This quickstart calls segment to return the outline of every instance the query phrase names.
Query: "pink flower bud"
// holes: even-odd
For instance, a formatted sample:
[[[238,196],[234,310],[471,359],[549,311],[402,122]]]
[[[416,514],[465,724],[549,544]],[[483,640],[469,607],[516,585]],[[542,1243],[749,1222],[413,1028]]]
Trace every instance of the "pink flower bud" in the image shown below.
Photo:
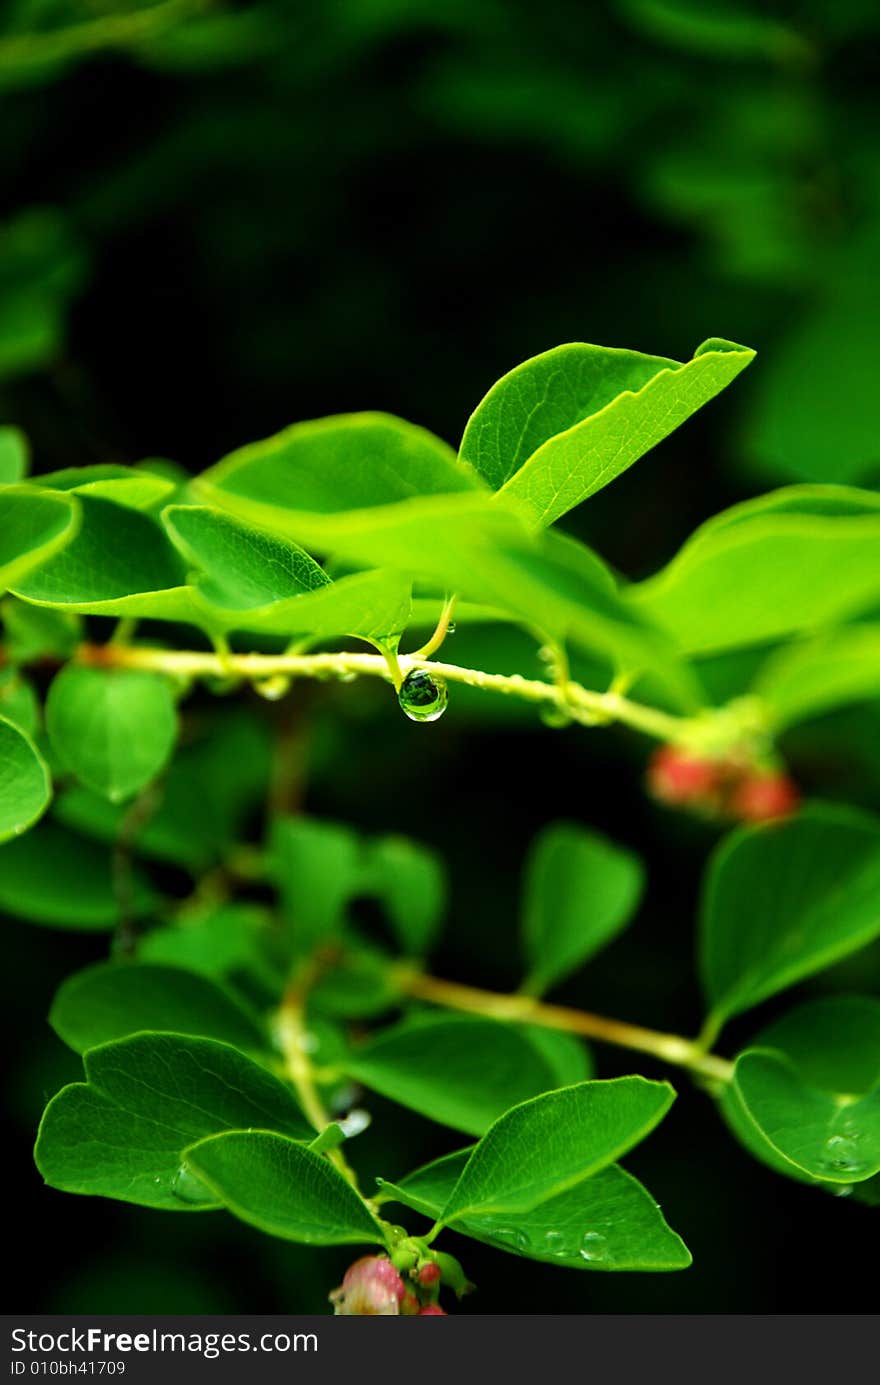
[[[420,1310],[419,1316],[445,1316],[448,1314],[438,1305],[427,1305]]]
[[[788,816],[797,810],[801,798],[794,782],[783,772],[747,774],[731,794],[728,805],[730,814],[737,819],[748,822],[758,822]]]
[[[387,1258],[374,1256],[361,1257],[346,1270],[342,1285],[330,1294],[330,1299],[334,1306],[334,1315],[399,1315],[402,1301],[406,1293],[405,1285],[400,1275]]]
[[[423,1265],[419,1270],[417,1276],[419,1284],[425,1287],[433,1285],[439,1281],[441,1277],[441,1270],[439,1265],[433,1262],[430,1262]]]
[[[718,789],[720,776],[718,762],[700,758],[673,745],[666,745],[655,751],[650,760],[647,772],[647,787],[652,796],[659,801],[674,806],[703,806],[709,803]]]

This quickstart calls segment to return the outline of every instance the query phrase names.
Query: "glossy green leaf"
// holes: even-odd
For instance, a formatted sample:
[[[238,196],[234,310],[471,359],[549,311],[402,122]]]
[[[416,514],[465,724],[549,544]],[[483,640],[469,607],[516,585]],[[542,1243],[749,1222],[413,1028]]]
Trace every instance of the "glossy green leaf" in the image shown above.
[[[221,1131],[252,1127],[277,1129],[296,1139],[310,1139],[310,1132],[287,1085],[232,1047],[212,1040],[159,1033],[143,1033],[89,1050],[84,1056],[86,1082],[69,1085],[55,1096],[44,1112],[35,1151],[36,1164],[48,1184],[64,1191],[103,1196],[165,1210],[190,1211],[221,1205],[222,1199],[184,1167],[184,1150],[196,1141]]]
[[[138,957],[140,961],[182,967],[212,978],[222,978],[243,972],[273,987],[280,979],[271,968],[266,952],[267,939],[276,932],[275,920],[269,910],[254,904],[231,902],[201,910],[197,914],[180,917],[172,923],[151,930],[138,941]]]
[[[243,524],[222,511],[211,507],[172,505],[163,510],[162,520],[173,542],[188,563],[196,569],[199,590],[206,600],[219,607],[242,611],[252,607],[261,607],[329,585],[330,580],[319,565],[299,546]]]
[[[710,861],[701,916],[701,974],[712,1014],[719,1023],[849,954],[880,934],[880,821],[857,811],[826,805],[812,805],[792,819],[736,831],[723,842]]]
[[[500,1216],[471,1216],[456,1223],[456,1231],[513,1254],[573,1269],[612,1271],[662,1271],[688,1268],[692,1257],[679,1236],[669,1228],[656,1202],[638,1181],[614,1163],[566,1191],[525,1212],[508,1212]],[[393,1185],[382,1180],[381,1199],[400,1202],[432,1219],[438,1219],[472,1151],[462,1150],[434,1162]]]
[[[122,616],[137,616],[198,622],[186,585],[186,577],[182,561],[158,523],[147,514],[96,496],[83,494],[77,498],[81,514],[81,525],[74,540],[29,575],[12,583],[17,594],[29,601],[72,611]],[[44,503],[61,499],[49,494],[34,496]]]
[[[528,971],[525,989],[537,995],[566,976],[604,946],[628,923],[638,904],[644,885],[644,872],[639,858],[600,835],[570,823],[557,823],[545,828],[532,846],[526,865],[523,908],[523,932]]]
[[[9,485],[0,488],[0,589],[19,584],[34,567],[51,559],[75,534],[79,520],[79,513],[74,501],[60,494],[39,492],[24,485],[16,486]]]
[[[157,776],[171,755],[177,733],[177,719],[171,682],[163,675],[139,670],[92,668],[69,663],[52,681],[46,704],[46,726],[52,746],[62,763],[85,785],[115,802],[127,800]]]
[[[51,783],[48,768],[39,752],[29,737],[16,722],[0,714],[0,843],[24,832],[36,822],[45,810],[51,798]],[[6,853],[14,848],[6,847],[0,855],[0,877],[7,859]],[[0,908],[3,908],[4,884],[0,878]],[[4,703],[0,700],[0,713],[4,711]]]
[[[729,384],[754,357],[752,350],[714,339],[701,345],[688,363],[638,353],[577,343],[561,346],[521,364],[496,383],[468,421],[460,455],[505,496],[524,503],[538,524],[548,525],[610,482]]]
[[[5,649],[10,659],[17,663],[28,663],[44,658],[63,661],[72,655],[81,638],[81,616],[31,605],[8,594],[0,605]]]
[[[811,1001],[780,1019],[760,1034],[753,1045],[738,1057],[729,1091],[725,1095],[725,1114],[734,1114],[731,1123],[738,1134],[748,1122],[748,1143],[753,1152],[786,1173],[835,1184],[850,1184],[872,1178],[880,1172],[880,1001],[869,997],[837,996]]]
[[[631,597],[639,610],[670,634],[689,653],[704,653],[764,642],[794,633],[811,631],[874,606],[880,598],[880,569],[876,557],[880,540],[880,497],[872,492],[837,486],[798,486],[774,492],[719,514],[698,529],[662,571],[631,589]]]
[[[523,1029],[488,1019],[449,1015],[417,1014],[382,1032],[354,1051],[346,1063],[346,1071],[363,1084],[435,1121],[470,1134],[482,1134],[510,1107],[559,1085],[556,1066]]]
[[[148,914],[156,902],[137,867],[132,867],[123,903],[117,891],[110,850],[68,831],[53,821],[45,821],[24,836],[0,848],[0,912],[37,923],[71,929],[96,930],[115,927],[124,911],[128,917],[137,918]]]
[[[26,437],[19,429],[4,425],[0,430],[0,485],[13,484],[20,481],[26,476],[29,465],[29,450]]]
[[[676,1096],[669,1083],[649,1081],[640,1077],[626,1077],[605,1081],[594,1081],[554,1091],[513,1107],[495,1122],[473,1151],[440,1214],[443,1224],[454,1224],[471,1217],[529,1211],[552,1198],[565,1193],[616,1160],[643,1139],[660,1122]]]
[[[382,1231],[362,1199],[337,1169],[324,1157],[282,1135],[257,1129],[235,1131],[200,1141],[186,1151],[186,1165],[203,1181],[230,1212],[251,1226],[284,1239],[314,1244],[383,1243]]]
[[[384,413],[342,415],[295,425],[275,436],[240,449],[203,474],[195,489],[212,503],[225,504],[223,496],[234,498],[236,512],[255,523],[275,529],[281,512],[292,533],[302,526],[307,541],[319,547],[336,533],[336,515],[363,511],[401,501],[474,489],[479,483],[469,468],[461,466],[450,447],[423,429]]]
[[[141,1031],[156,1030],[214,1039],[257,1053],[269,1047],[267,1037],[256,1019],[229,990],[199,974],[176,966],[136,962],[99,962],[67,978],[54,997],[48,1020],[60,1038],[78,1053]]]
[[[585,1042],[577,1036],[558,1030],[548,1029],[538,1025],[525,1024],[517,1026],[529,1041],[541,1054],[550,1067],[553,1075],[552,1087],[572,1086],[595,1077],[593,1057]]]
[[[880,623],[859,623],[823,633],[808,641],[784,647],[764,662],[752,686],[752,691],[762,699],[769,711],[775,729],[782,729],[847,703],[880,698]]]

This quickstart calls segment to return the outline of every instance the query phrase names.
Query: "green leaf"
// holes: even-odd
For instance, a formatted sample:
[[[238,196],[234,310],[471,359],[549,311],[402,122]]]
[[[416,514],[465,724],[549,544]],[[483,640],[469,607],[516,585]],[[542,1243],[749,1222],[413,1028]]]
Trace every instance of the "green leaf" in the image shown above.
[[[57,491],[65,491],[106,500],[137,510],[147,510],[167,499],[176,488],[173,482],[149,471],[111,464],[97,464],[91,466],[65,469],[34,478],[35,484],[49,487]]]
[[[738,1057],[731,1085],[724,1097],[726,1112],[737,1134],[747,1122],[747,1143],[754,1153],[781,1171],[832,1184],[849,1184],[866,1180],[880,1173],[880,1000],[851,996],[823,998],[803,1005],[766,1029],[749,1049]]]
[[[248,1051],[259,1052],[267,1050],[268,1038],[257,1020],[228,989],[195,972],[174,966],[136,962],[102,962],[81,970],[65,980],[54,997],[48,1020],[60,1038],[78,1052],[143,1031],[157,1030],[220,1040]]]
[[[221,1205],[223,1200],[184,1167],[184,1151],[196,1141],[219,1132],[257,1126],[277,1129],[296,1139],[309,1139],[311,1133],[285,1084],[231,1046],[207,1039],[168,1034],[143,1033],[95,1048],[84,1054],[86,1082],[68,1085],[51,1100],[41,1122],[35,1153],[36,1164],[48,1184],[64,1191],[103,1196],[165,1210],[190,1211]]]
[[[274,918],[269,910],[254,904],[223,903],[178,919],[173,923],[150,930],[138,942],[139,961],[166,964],[187,969],[217,979],[244,972],[274,990],[280,979],[269,961],[268,944],[276,930]]]
[[[546,1200],[528,1212],[507,1212],[501,1217],[468,1217],[456,1223],[456,1231],[511,1253],[572,1269],[614,1271],[662,1271],[688,1268],[692,1257],[679,1236],[668,1227],[656,1202],[638,1181],[614,1163],[557,1196]],[[396,1185],[382,1181],[381,1199],[397,1201],[433,1219],[438,1219],[472,1151],[466,1149],[445,1157],[415,1172]]]
[[[19,726],[4,716],[0,716],[0,842],[4,842],[26,831],[44,812],[51,798],[51,782],[47,765],[31,740]],[[5,847],[0,855],[0,877],[9,851],[14,847]],[[0,908],[3,908],[4,882],[0,878]],[[0,701],[0,710],[5,705]]]
[[[874,605],[880,597],[880,567],[876,559],[880,537],[880,497],[873,492],[838,486],[796,486],[777,491],[720,513],[697,530],[662,572],[632,588],[630,594],[638,609],[667,632],[689,653],[706,653],[767,641],[844,619]]]
[[[330,580],[320,566],[299,546],[243,524],[215,507],[172,505],[163,510],[162,519],[169,536],[186,561],[197,569],[198,590],[212,605],[238,611],[264,606],[330,585]]]
[[[36,491],[25,485],[0,487],[0,589],[19,584],[34,567],[51,559],[75,534],[80,517],[74,501],[61,495]]]
[[[275,528],[281,511],[285,522],[308,532],[305,541],[321,547],[336,530],[335,518],[420,497],[472,490],[479,484],[476,477],[457,460],[451,448],[427,431],[385,413],[358,413],[297,424],[275,436],[240,449],[203,474],[194,488],[212,503],[226,504],[224,497],[234,498],[236,512],[252,522]]]
[[[272,822],[269,855],[269,873],[280,895],[283,915],[290,926],[297,952],[309,952],[320,939],[338,934],[343,921],[347,904],[358,891],[361,868],[361,845],[355,834],[343,827],[309,818],[277,817]]]
[[[230,706],[212,713],[209,709],[189,728],[192,739],[177,752],[162,782],[161,800],[152,816],[139,824],[126,824],[127,841],[145,856],[182,865],[195,874],[202,874],[239,839],[253,813],[265,803],[270,774],[271,742],[267,726],[246,708]],[[56,815],[66,824],[98,840],[112,843],[117,839],[128,810],[124,805],[115,805],[83,788],[74,788],[59,796]]]
[[[117,803],[131,797],[158,775],[171,755],[177,733],[177,719],[171,683],[163,675],[139,670],[92,668],[69,663],[52,681],[46,704],[46,724],[51,744],[62,763],[88,787]]]
[[[11,723],[32,740],[37,732],[40,720],[40,710],[37,694],[31,682],[14,666],[4,668],[0,666],[0,717]]]
[[[110,851],[70,832],[53,821],[45,821],[25,836],[0,848],[0,911],[40,924],[72,929],[97,930],[114,928],[124,911],[114,885],[113,861]],[[130,918],[142,917],[153,910],[155,899],[137,868],[132,866],[130,881],[125,890],[125,913]]]
[[[644,870],[638,858],[602,836],[569,823],[556,823],[544,829],[532,846],[526,865],[523,911],[523,934],[529,973],[524,987],[530,994],[539,994],[566,976],[604,946],[626,925],[637,907],[644,887]]]
[[[554,1091],[513,1107],[495,1122],[473,1151],[441,1212],[441,1222],[451,1224],[476,1216],[526,1212],[575,1187],[637,1145],[662,1119],[676,1096],[670,1085],[634,1076],[604,1081],[594,1081]]]
[[[11,662],[28,663],[44,658],[63,661],[72,655],[81,638],[81,616],[30,605],[8,595],[0,606],[4,630],[4,644]]]
[[[82,523],[73,541],[24,578],[13,583],[16,594],[29,601],[72,611],[198,622],[198,617],[187,589],[182,561],[157,522],[147,514],[96,496],[83,494],[78,497]],[[61,497],[53,494],[31,496],[43,503],[59,503]],[[9,491],[0,493],[0,508]]]
[[[421,844],[400,836],[388,836],[369,842],[363,868],[362,888],[382,901],[402,951],[408,955],[423,955],[434,941],[446,904],[446,882],[442,863],[436,854]]]
[[[537,1048],[551,1068],[554,1079],[551,1085],[555,1087],[572,1086],[593,1078],[595,1074],[592,1054],[584,1041],[577,1036],[561,1031],[544,1028],[538,1025],[525,1024],[517,1026],[533,1046]]]
[[[239,1130],[200,1141],[186,1151],[186,1165],[207,1185],[228,1210],[249,1225],[284,1239],[314,1244],[384,1243],[383,1233],[361,1197],[326,1158],[284,1136],[262,1130]]]
[[[4,425],[0,430],[0,485],[13,484],[22,480],[26,476],[29,466],[29,450],[26,437],[19,429]]]
[[[345,1064],[347,1073],[363,1084],[433,1120],[470,1134],[482,1134],[510,1107],[559,1085],[557,1066],[525,1030],[489,1019],[448,1015],[417,1014],[384,1031],[353,1052]]]
[[[851,702],[875,699],[880,695],[880,624],[864,623],[825,632],[807,642],[787,646],[771,656],[762,666],[752,686],[752,691],[767,705],[775,729],[779,730]]]
[[[754,351],[715,338],[699,347],[689,363],[639,353],[577,343],[560,346],[521,364],[496,383],[468,421],[460,454],[504,497],[523,502],[539,525],[548,525],[613,480],[730,383],[754,357]]]
[[[63,339],[67,304],[78,288],[86,269],[83,254],[62,213],[51,207],[30,207],[0,226],[0,379],[12,378],[48,366],[60,349]]]
[[[796,817],[784,821],[735,831],[712,856],[707,876],[701,918],[701,975],[714,1020],[719,1024],[859,948],[880,934],[880,822],[873,817],[840,807],[813,804]]]

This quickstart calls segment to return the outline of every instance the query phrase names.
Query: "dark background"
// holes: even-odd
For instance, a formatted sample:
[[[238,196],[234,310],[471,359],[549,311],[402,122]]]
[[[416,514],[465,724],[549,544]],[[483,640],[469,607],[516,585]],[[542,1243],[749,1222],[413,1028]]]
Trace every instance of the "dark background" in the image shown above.
[[[29,433],[38,469],[164,456],[194,470],[295,420],[369,407],[398,413],[457,443],[469,412],[498,375],[531,354],[573,339],[687,358],[702,339],[719,334],[758,348],[758,361],[723,397],[567,522],[627,575],[639,578],[666,560],[694,525],[736,499],[800,479],[875,485],[880,475],[876,246],[880,240],[880,120],[875,92],[880,18],[874,0],[707,6],[694,0],[510,3],[493,0],[330,0],[207,7],[140,42],[88,38],[75,59],[47,61],[38,35],[131,13],[129,4],[29,2],[0,8],[0,417]],[[693,1032],[701,1020],[692,957],[699,877],[714,831],[653,808],[640,790],[646,746],[619,732],[555,731],[461,697],[430,732],[404,722],[378,688],[326,689],[313,708],[305,807],[370,831],[405,831],[445,852],[453,894],[438,972],[499,987],[515,984],[518,869],[529,838],[550,819],[570,816],[637,848],[649,862],[650,890],[633,929],[560,992],[560,999],[666,1029]],[[104,954],[106,944],[8,922],[3,999],[8,1207],[23,1223],[7,1252],[19,1312],[319,1312],[351,1254],[303,1251],[247,1230],[221,1214],[174,1216],[44,1190],[30,1159],[33,1131],[45,1098],[78,1070],[43,1021],[54,987],[72,969]],[[752,1161],[729,1137],[707,1099],[682,1080],[674,1113],[626,1165],[643,1177],[695,1254],[692,1270],[670,1276],[570,1274],[457,1242],[480,1292],[464,1307],[485,1312],[856,1312],[876,1309],[876,1285],[849,1269],[876,1246],[876,1213],[779,1178]],[[806,726],[786,746],[804,789],[880,808],[880,717],[870,707]],[[457,1142],[414,1117],[371,1099],[375,1122],[354,1153],[362,1169],[394,1177]],[[880,988],[880,954],[868,952],[816,985]],[[601,1075],[633,1070],[633,1060],[602,1049]],[[748,1019],[731,1028],[730,1046],[754,1030]]]

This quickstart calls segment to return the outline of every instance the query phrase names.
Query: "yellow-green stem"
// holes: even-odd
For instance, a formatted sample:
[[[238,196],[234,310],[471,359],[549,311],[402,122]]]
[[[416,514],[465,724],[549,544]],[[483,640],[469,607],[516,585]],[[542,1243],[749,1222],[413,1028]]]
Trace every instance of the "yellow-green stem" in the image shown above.
[[[712,1081],[726,1083],[732,1078],[733,1064],[717,1055],[705,1052],[698,1043],[682,1036],[649,1029],[573,1008],[546,1003],[524,994],[504,995],[418,973],[401,968],[397,979],[403,990],[411,996],[443,1007],[502,1020],[524,1022],[573,1034],[648,1054],[667,1063],[684,1068]]]

